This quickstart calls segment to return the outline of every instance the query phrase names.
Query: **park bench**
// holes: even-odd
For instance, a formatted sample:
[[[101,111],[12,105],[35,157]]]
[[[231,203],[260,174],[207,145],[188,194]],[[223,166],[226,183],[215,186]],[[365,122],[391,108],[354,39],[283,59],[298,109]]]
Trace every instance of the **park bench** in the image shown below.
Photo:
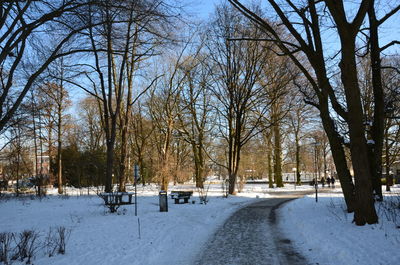
[[[175,200],[175,204],[179,204],[179,202],[182,198],[184,201],[184,203],[188,203],[191,196],[192,196],[193,192],[194,191],[171,191],[170,196],[172,197],[170,198]]]
[[[100,193],[99,195],[103,200],[105,205],[109,208],[111,212],[116,212],[118,208],[122,205],[127,205],[134,204],[132,198],[134,194],[135,193],[123,192],[113,192],[109,193]]]

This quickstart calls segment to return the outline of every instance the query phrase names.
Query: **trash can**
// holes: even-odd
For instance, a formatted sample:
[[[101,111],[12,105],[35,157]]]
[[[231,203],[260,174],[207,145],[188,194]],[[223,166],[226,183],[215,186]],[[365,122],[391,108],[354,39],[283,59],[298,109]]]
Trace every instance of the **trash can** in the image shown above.
[[[162,189],[159,193],[159,198],[160,212],[168,212],[168,207],[167,192],[163,190]]]

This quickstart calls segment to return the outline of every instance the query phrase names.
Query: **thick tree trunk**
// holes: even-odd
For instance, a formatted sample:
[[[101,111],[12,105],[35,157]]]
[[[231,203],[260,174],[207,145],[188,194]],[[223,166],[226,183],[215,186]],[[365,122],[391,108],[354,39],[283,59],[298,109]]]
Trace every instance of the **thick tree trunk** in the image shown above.
[[[120,192],[125,192],[126,190],[126,184],[127,174],[126,170],[127,156],[128,143],[127,138],[128,129],[129,119],[128,117],[125,117],[123,126],[121,134],[121,153],[119,169],[119,184],[118,188]],[[124,114],[128,116],[130,114]]]
[[[272,157],[271,150],[268,150],[267,155],[267,164],[268,178],[269,188],[273,188],[274,187],[273,182],[274,182],[273,179],[273,175],[272,162],[271,164]]]
[[[168,124],[168,126],[167,131],[165,135],[165,140],[163,146],[162,162],[161,183],[161,190],[167,191],[168,189],[170,177],[169,174],[169,164],[170,148],[170,144],[172,136],[172,131],[173,123],[171,120]]]
[[[196,187],[202,189],[204,188],[204,176],[203,178],[204,170],[204,162],[202,154],[202,150],[196,146],[196,143],[192,143],[192,148],[194,156],[195,171],[195,175]]]
[[[42,197],[41,176],[39,176],[41,172],[41,170],[39,171],[38,167],[39,163],[38,158],[38,145],[37,140],[38,138],[36,124],[36,109],[35,102],[33,102],[32,105],[32,114],[33,129],[34,145],[35,165],[35,185],[37,190],[36,191],[36,195],[40,197],[41,195]],[[32,93],[32,101],[34,101],[34,97]]]
[[[106,149],[107,147],[106,154],[106,166],[105,187],[105,192],[109,192],[108,193],[113,191],[113,180],[114,158],[114,152],[116,136],[116,116],[114,115],[108,119],[108,115],[106,115],[105,120],[109,119],[108,123],[106,124],[110,124],[104,129],[109,133],[106,133]]]
[[[106,155],[106,167],[105,186],[105,192],[109,193],[113,191],[112,185],[113,179],[113,174],[114,154],[114,144],[115,140],[111,139],[108,139],[107,141],[106,148],[107,146]]]
[[[354,212],[355,208],[355,189],[350,172],[347,165],[347,161],[343,147],[342,142],[340,135],[336,131],[335,125],[329,114],[329,110],[327,100],[320,100],[320,115],[324,129],[327,135],[329,142],[334,162],[343,193],[347,208],[348,213]]]
[[[369,158],[371,167],[371,175],[372,185],[376,195],[378,196],[379,200],[383,200],[381,179],[382,169],[382,155],[384,132],[384,115],[385,117],[384,108],[384,95],[382,83],[380,50],[379,43],[378,22],[375,15],[374,1],[372,1],[369,7],[368,14],[370,29],[370,44],[371,50],[370,57],[372,69],[372,81],[374,100],[374,112],[373,123],[371,129],[371,133],[373,144],[372,154]]]
[[[355,187],[356,205],[354,218],[356,225],[372,224],[378,222],[378,217],[375,210],[371,182],[372,176],[369,164],[367,143],[365,137],[365,127],[363,123],[363,114],[360,91],[358,84],[357,70],[355,59],[355,50],[353,38],[346,36],[341,36],[342,46],[347,48],[342,50],[342,58],[340,63],[341,73],[341,77],[344,87],[348,110],[348,121],[350,140],[350,146],[351,156],[355,177]]]
[[[236,192],[235,193],[236,182],[238,174],[240,160],[240,156],[241,148],[239,141],[240,137],[240,133],[235,135],[234,145],[232,151],[232,162],[231,166],[233,166],[228,170],[229,174],[229,194],[235,194]]]

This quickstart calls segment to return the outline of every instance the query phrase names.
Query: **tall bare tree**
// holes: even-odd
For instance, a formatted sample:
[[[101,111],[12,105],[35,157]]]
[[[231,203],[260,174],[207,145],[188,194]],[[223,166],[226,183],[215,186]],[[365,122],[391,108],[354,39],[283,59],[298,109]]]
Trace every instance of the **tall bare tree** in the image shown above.
[[[313,113],[312,107],[304,102],[301,95],[296,94],[295,97],[296,104],[292,107],[288,115],[288,121],[289,127],[292,132],[294,137],[295,152],[295,156],[296,180],[296,184],[301,186],[301,166],[300,168],[301,160],[301,156],[300,158],[301,150],[301,146],[302,140],[304,140],[307,136],[306,132],[308,127],[310,130],[310,124],[316,114],[315,112]]]
[[[171,14],[164,1],[158,0],[126,1],[100,1],[88,7],[84,15],[89,29],[86,33],[90,45],[87,49],[93,55],[94,65],[87,65],[88,70],[85,74],[93,88],[88,89],[78,83],[74,83],[96,98],[101,101],[102,121],[105,134],[107,153],[107,167],[105,179],[105,192],[112,191],[113,172],[115,156],[115,148],[117,136],[120,128],[123,140],[120,170],[114,173],[122,172],[119,179],[119,189],[124,191],[127,139],[127,128],[131,114],[133,80],[138,61],[153,54],[152,47],[164,37],[165,28],[168,24],[168,14]],[[152,36],[143,39],[139,32],[145,32]]]
[[[234,9],[225,5],[217,6],[215,17],[210,26],[209,41],[206,45],[209,51],[208,53],[212,62],[211,67],[213,75],[213,85],[210,89],[216,100],[218,105],[214,108],[219,118],[219,133],[226,142],[226,165],[220,165],[227,168],[229,180],[229,194],[234,194],[236,181],[240,163],[240,158],[241,148],[253,137],[259,133],[262,120],[270,104],[266,91],[260,81],[263,69],[261,63],[266,57],[267,53],[262,44],[255,42],[241,42],[231,41],[229,40],[239,36],[245,32],[254,38],[258,37],[260,33],[256,27],[246,27],[242,16]]]
[[[186,78],[187,72],[180,71],[180,67],[185,64],[185,60],[184,53],[189,44],[188,41],[181,50],[176,55],[166,59],[167,63],[164,65],[163,76],[156,82],[155,89],[151,91],[151,96],[148,103],[148,107],[154,127],[154,131],[153,135],[156,144],[158,156],[158,179],[162,190],[167,190],[170,179],[174,174],[173,168],[172,145],[174,138],[179,136],[179,132],[177,131],[179,120],[179,108],[181,92],[183,84]]]
[[[62,165],[62,150],[63,134],[65,122],[65,112],[71,103],[68,97],[68,92],[64,85],[63,78],[61,77],[60,81],[56,83],[47,83],[41,88],[48,98],[49,99],[48,104],[55,106],[54,113],[51,114],[54,119],[55,130],[57,134],[56,138],[57,144],[57,156],[56,160],[57,168],[57,179],[58,193],[61,194],[63,193],[63,188]],[[49,155],[50,157],[50,150],[51,146],[49,146]],[[48,135],[49,139],[53,136]],[[61,76],[63,70],[61,68]]]
[[[132,148],[131,152],[135,158],[140,169],[140,176],[142,184],[145,185],[147,180],[149,180],[151,168],[146,165],[152,163],[145,160],[152,158],[152,150],[150,141],[154,130],[155,129],[149,117],[146,118],[145,112],[143,109],[142,103],[138,102],[133,110],[133,116],[130,122],[131,122],[130,131],[133,135],[130,139]]]
[[[194,169],[194,176],[196,183],[196,187],[200,188],[204,188],[204,183],[207,172],[206,165],[206,153],[207,137],[210,130],[210,123],[209,123],[211,108],[209,103],[210,101],[210,96],[208,92],[209,80],[210,74],[207,67],[204,66],[205,57],[200,54],[187,62],[187,65],[182,66],[182,71],[186,71],[186,77],[181,94],[181,109],[179,117],[179,125],[178,129],[182,134],[184,138],[190,145],[192,150]]]
[[[308,102],[318,108],[323,125],[329,139],[334,160],[349,212],[354,211],[354,220],[357,225],[371,224],[379,221],[375,210],[372,192],[373,183],[377,182],[379,171],[379,164],[375,165],[376,161],[380,161],[383,141],[383,119],[384,115],[383,96],[381,81],[381,67],[380,52],[387,46],[379,47],[379,41],[378,28],[391,16],[400,10],[400,5],[396,6],[380,19],[376,19],[375,0],[363,0],[359,5],[355,5],[353,16],[349,16],[343,1],[335,1],[331,0],[319,1],[310,0],[303,3],[287,0],[284,5],[278,0],[268,0],[269,5],[276,15],[278,22],[270,22],[250,10],[238,0],[228,0],[252,21],[261,27],[266,32],[266,38],[278,44],[279,48],[285,55],[289,56],[311,84],[313,93]],[[369,18],[369,28],[367,33],[371,50],[371,61],[373,65],[374,118],[372,122],[371,136],[374,143],[373,151],[368,153],[364,116],[360,96],[360,91],[356,60],[357,56],[357,40],[363,24]],[[351,159],[355,176],[355,187],[347,166],[342,137],[338,131],[333,117],[330,113],[331,108],[345,122],[349,132]],[[337,65],[329,59],[328,44],[323,39],[325,28],[330,28],[329,34],[335,34],[340,41],[340,59]],[[339,91],[329,78],[332,71],[340,72],[340,85],[343,89]],[[291,36],[291,40],[287,40],[287,34]],[[370,169],[364,165],[371,165]],[[281,28],[276,28],[277,23]],[[306,63],[300,60],[306,59]]]

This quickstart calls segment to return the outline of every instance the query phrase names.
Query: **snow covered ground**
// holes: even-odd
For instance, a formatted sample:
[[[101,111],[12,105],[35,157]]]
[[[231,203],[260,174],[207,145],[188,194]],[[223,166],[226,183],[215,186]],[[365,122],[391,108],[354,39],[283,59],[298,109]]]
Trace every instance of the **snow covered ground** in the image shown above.
[[[53,227],[64,226],[72,231],[66,247],[66,255],[46,256],[44,249],[38,250],[33,263],[41,265],[54,264],[94,264],[98,265],[115,264],[190,264],[211,235],[236,210],[259,199],[282,195],[281,191],[293,191],[294,186],[288,185],[282,189],[268,189],[265,184],[256,184],[246,185],[243,192],[236,196],[231,196],[227,199],[222,198],[221,184],[210,185],[209,196],[209,203],[205,205],[199,204],[198,193],[194,192],[193,203],[176,205],[169,198],[169,212],[159,212],[157,186],[139,187],[138,192],[138,217],[134,217],[134,205],[121,207],[116,215],[108,213],[97,196],[77,196],[78,190],[70,191],[71,196],[65,197],[50,195],[41,200],[26,198],[22,200],[0,200],[0,232],[11,232],[18,233],[28,229],[40,232],[39,242],[43,242],[48,230]],[[321,194],[317,204],[312,196],[287,203],[280,212],[281,228],[307,258],[315,264],[396,264],[400,257],[400,229],[396,229],[394,223],[382,218],[379,225],[360,227],[351,224],[351,216],[343,213],[340,194],[337,189],[328,194]],[[171,187],[171,190],[194,189],[188,185]],[[295,190],[312,190],[311,186],[303,185]]]
[[[250,197],[233,196],[228,199],[222,198],[221,194],[212,194],[207,205],[200,204],[196,192],[193,198],[195,203],[175,205],[169,198],[169,212],[159,212],[158,191],[155,186],[149,186],[145,188],[139,188],[138,207],[138,217],[134,217],[134,205],[120,207],[118,215],[108,213],[102,204],[102,200],[95,195],[62,197],[50,195],[41,200],[31,199],[0,201],[0,232],[13,232],[18,233],[28,229],[40,232],[42,242],[50,227],[63,226],[72,230],[66,248],[66,254],[47,257],[42,249],[37,252],[34,264],[83,264],[87,265],[94,264],[98,265],[121,264],[190,264],[201,247],[219,226],[237,209],[255,199]],[[76,190],[71,194],[79,194]],[[139,221],[140,223],[140,238],[139,235]],[[186,187],[174,187],[180,189]]]
[[[305,197],[288,203],[283,207],[279,211],[280,228],[287,237],[291,239],[295,246],[312,264],[327,265],[342,264],[351,265],[355,264],[372,265],[394,265],[400,263],[400,184],[389,193],[385,193],[385,202],[376,204],[376,208],[380,218],[379,224],[359,227],[352,224],[353,214],[347,214],[344,200],[341,194],[327,193],[319,194],[318,203],[316,203],[314,194]],[[397,204],[397,215],[393,212],[384,208],[391,201]]]

